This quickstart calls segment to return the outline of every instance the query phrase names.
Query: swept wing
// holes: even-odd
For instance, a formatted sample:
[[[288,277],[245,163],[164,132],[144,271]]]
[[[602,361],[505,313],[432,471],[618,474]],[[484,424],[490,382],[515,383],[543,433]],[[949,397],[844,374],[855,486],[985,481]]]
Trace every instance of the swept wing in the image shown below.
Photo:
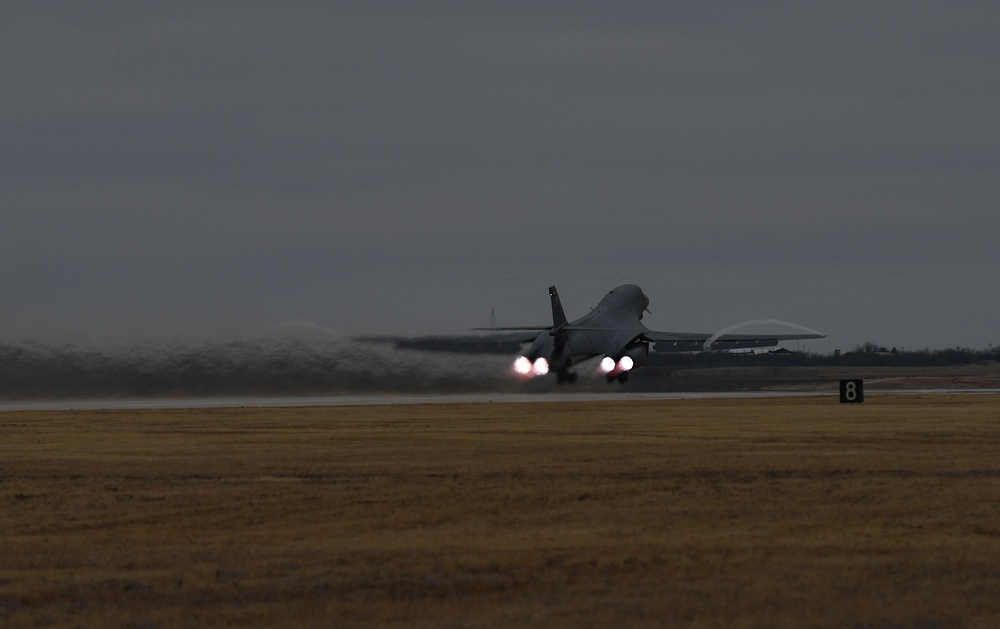
[[[706,349],[715,350],[726,350],[776,346],[781,341],[816,339],[825,337],[819,333],[754,335],[746,334],[724,334],[649,331],[643,334],[643,339],[653,343],[652,350],[659,352],[683,352],[702,351]]]

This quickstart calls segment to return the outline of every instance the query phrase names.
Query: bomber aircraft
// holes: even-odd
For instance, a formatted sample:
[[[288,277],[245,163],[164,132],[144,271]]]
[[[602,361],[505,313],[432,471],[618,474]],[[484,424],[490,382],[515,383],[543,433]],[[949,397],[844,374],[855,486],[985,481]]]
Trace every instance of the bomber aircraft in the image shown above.
[[[776,346],[780,341],[825,338],[824,334],[804,328],[809,333],[776,335],[752,335],[717,333],[662,332],[650,330],[640,322],[648,310],[649,300],[638,285],[626,284],[613,289],[589,313],[571,323],[567,320],[555,286],[549,287],[553,322],[551,326],[473,328],[477,330],[521,331],[525,334],[504,335],[505,339],[531,344],[514,362],[514,372],[526,377],[545,375],[554,371],[559,383],[574,383],[578,374],[570,370],[574,364],[602,355],[598,366],[609,382],[627,382],[629,372],[646,362],[650,349],[660,352],[723,350]]]

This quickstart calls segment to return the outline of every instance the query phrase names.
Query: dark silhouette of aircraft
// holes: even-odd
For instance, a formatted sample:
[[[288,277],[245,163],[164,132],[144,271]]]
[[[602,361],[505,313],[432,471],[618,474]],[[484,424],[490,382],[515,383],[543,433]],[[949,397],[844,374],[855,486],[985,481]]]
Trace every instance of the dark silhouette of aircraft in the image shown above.
[[[530,343],[528,349],[520,354],[513,364],[514,371],[524,377],[543,376],[554,371],[560,383],[574,383],[578,374],[569,370],[574,364],[602,355],[599,367],[610,383],[616,380],[623,383],[628,379],[629,372],[645,363],[651,349],[660,352],[723,350],[776,346],[780,341],[824,338],[823,334],[810,330],[804,334],[758,335],[664,332],[649,330],[641,321],[650,301],[638,286],[627,284],[613,289],[587,314],[571,323],[567,320],[555,286],[549,287],[553,321],[551,326],[474,328],[476,330],[521,331],[525,334],[502,335],[504,340]],[[774,320],[766,323],[787,323]]]

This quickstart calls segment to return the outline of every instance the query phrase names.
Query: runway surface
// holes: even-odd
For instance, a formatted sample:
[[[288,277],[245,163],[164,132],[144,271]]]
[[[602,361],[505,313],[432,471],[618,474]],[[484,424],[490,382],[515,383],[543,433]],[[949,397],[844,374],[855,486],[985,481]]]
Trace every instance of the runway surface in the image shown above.
[[[151,398],[130,398],[10,401],[0,403],[0,412],[33,410],[46,411],[137,409],[230,408],[239,407],[277,408],[282,407],[404,405],[441,404],[532,403],[714,399],[748,399],[753,398],[838,396],[835,390],[823,391],[781,391],[614,393],[583,392],[573,393],[498,393],[401,395],[394,394],[319,396],[263,397]],[[866,395],[955,394],[999,394],[1000,389],[892,389],[880,390],[866,389]]]

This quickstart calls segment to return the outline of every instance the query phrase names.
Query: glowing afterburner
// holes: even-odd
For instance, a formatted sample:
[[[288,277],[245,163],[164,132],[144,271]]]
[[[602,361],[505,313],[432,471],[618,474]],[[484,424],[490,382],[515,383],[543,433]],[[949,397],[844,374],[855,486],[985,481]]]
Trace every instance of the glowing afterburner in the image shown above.
[[[521,355],[514,361],[513,368],[514,372],[522,376],[543,376],[547,374],[550,368],[547,360],[543,357],[539,357],[533,363],[528,357]]]
[[[520,356],[514,361],[513,368],[516,373],[520,375],[527,375],[531,374],[533,366],[530,360],[524,356]]]
[[[549,372],[549,363],[544,357],[540,357],[536,359],[533,365],[533,371],[535,375],[544,376]]]

